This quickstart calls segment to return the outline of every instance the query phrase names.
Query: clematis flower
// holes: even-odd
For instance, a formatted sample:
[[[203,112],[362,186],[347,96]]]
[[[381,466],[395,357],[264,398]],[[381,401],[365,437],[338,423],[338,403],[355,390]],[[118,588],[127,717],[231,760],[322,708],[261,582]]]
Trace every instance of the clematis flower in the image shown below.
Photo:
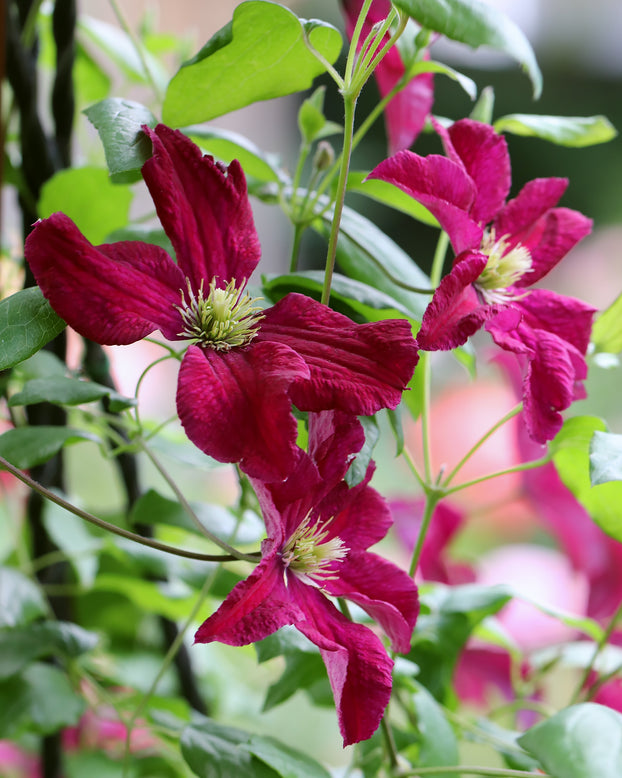
[[[433,73],[421,73],[409,80],[408,84],[391,99],[384,110],[385,123],[390,154],[411,146],[422,130],[433,103]],[[393,46],[387,53],[374,71],[374,75],[382,99],[390,92],[404,75],[405,69],[401,55],[397,46]],[[373,0],[363,25],[360,40],[361,47],[375,24],[386,19],[391,9],[390,0]],[[351,38],[363,4],[363,0],[342,0],[342,6],[346,21],[346,34]]]
[[[251,479],[258,496],[267,529],[267,539],[262,542],[262,560],[248,578],[235,586],[218,610],[199,627],[195,639],[199,644],[217,641],[237,646],[261,640],[285,625],[293,625],[318,647],[326,666],[335,700],[344,746],[369,738],[378,726],[390,697],[392,663],[380,639],[365,625],[348,620],[335,606],[328,597],[347,598],[362,608],[385,630],[395,651],[407,653],[419,606],[415,584],[403,570],[366,549],[384,537],[392,523],[389,511],[381,496],[367,484],[374,468],[370,466],[363,482],[349,489],[343,478],[354,454],[363,446],[364,438],[360,424],[354,417],[336,411],[309,415],[309,454],[303,452],[296,470],[283,483],[267,483]]]
[[[554,437],[562,423],[560,412],[585,395],[582,384],[587,372],[585,358],[595,309],[578,300],[543,289],[528,289],[543,278],[591,228],[591,221],[575,210],[555,207],[569,183],[562,178],[542,178],[529,181],[513,200],[506,201],[511,183],[510,160],[505,139],[487,125],[464,118],[447,129],[437,126],[447,154],[422,157],[405,150],[378,165],[369,176],[393,183],[429,209],[447,233],[456,254],[452,271],[442,279],[425,313],[417,341],[421,350],[446,350],[461,345],[484,324],[498,346],[515,354],[524,368],[523,401],[530,436],[540,444]]]
[[[153,143],[153,155],[141,169],[162,224],[176,252],[177,264],[161,247],[136,241],[93,246],[66,215],[58,213],[36,224],[27,241],[25,253],[39,286],[58,314],[81,335],[103,345],[121,345],[134,342],[159,329],[167,339],[191,341],[180,366],[176,407],[188,437],[207,454],[222,462],[238,462],[249,475],[266,479],[284,479],[298,455],[296,422],[291,412],[292,403],[305,412],[333,408],[368,416],[383,407],[396,407],[417,361],[417,349],[406,321],[358,324],[303,295],[289,294],[270,309],[262,310],[244,289],[259,260],[260,250],[243,173],[236,160],[227,167],[202,154],[199,148],[181,133],[159,124],[155,129],[143,128]]]

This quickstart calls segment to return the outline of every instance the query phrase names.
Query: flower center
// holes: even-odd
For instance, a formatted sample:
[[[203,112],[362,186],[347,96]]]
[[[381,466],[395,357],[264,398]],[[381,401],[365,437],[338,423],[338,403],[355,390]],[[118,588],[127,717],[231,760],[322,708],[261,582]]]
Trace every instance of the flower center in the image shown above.
[[[320,587],[324,581],[337,577],[336,573],[332,570],[333,563],[341,562],[347,556],[348,550],[341,538],[336,537],[326,540],[329,533],[328,526],[331,520],[310,526],[311,516],[310,511],[289,539],[282,550],[281,555],[285,567],[305,583],[315,586]]]
[[[489,228],[482,239],[481,252],[488,256],[488,261],[483,271],[475,283],[476,287],[487,303],[506,303],[512,300],[520,299],[527,293],[509,289],[526,273],[531,272],[532,262],[530,252],[526,247],[519,243],[508,251],[509,236],[503,236],[497,240],[494,228]]]
[[[244,283],[238,290],[235,279],[231,280],[224,289],[216,287],[216,277],[209,284],[209,293],[205,297],[202,283],[197,295],[193,290],[187,278],[187,294],[181,289],[181,305],[175,306],[182,316],[183,328],[178,335],[183,338],[187,338],[198,344],[220,351],[228,351],[232,348],[248,345],[256,335],[263,315],[258,312],[262,309],[256,303],[260,298],[253,298],[243,291]]]

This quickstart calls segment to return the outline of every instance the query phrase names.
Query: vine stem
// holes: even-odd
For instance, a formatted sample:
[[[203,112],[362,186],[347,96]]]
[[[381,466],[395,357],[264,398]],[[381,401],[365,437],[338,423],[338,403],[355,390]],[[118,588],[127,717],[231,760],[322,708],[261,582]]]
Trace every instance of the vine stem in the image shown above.
[[[513,473],[518,473],[541,467],[547,464],[551,461],[552,455],[548,454],[540,459],[527,462],[477,478],[448,489],[443,488],[443,494],[448,495],[452,494],[482,482]]]
[[[259,557],[241,553],[232,548],[235,553],[226,555],[212,555],[195,552],[168,545],[152,539],[146,538],[105,521],[77,507],[45,487],[25,473],[11,464],[8,460],[0,455],[0,468],[5,469],[38,494],[84,520],[104,530],[149,547],[171,554],[201,561],[218,562],[243,560],[257,562]]]
[[[431,520],[435,508],[442,495],[441,493],[433,491],[429,491],[426,496],[425,507],[414,550],[412,555],[408,573],[411,578],[414,578],[417,568],[425,539]]]

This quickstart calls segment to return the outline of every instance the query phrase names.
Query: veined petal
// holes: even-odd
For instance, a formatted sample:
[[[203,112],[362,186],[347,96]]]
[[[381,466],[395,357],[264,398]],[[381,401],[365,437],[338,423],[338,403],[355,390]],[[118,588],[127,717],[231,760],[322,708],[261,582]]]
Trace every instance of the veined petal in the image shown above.
[[[344,477],[354,455],[360,451],[364,444],[365,438],[362,426],[356,417],[350,414],[339,411],[323,411],[319,413],[313,413],[309,415],[308,452],[319,471],[327,488],[334,486]]]
[[[190,440],[207,454],[222,462],[237,462],[248,475],[265,480],[282,480],[293,470],[300,452],[296,445],[297,425],[291,411],[288,389],[293,381],[306,379],[310,372],[301,358],[288,347],[275,343],[259,343],[255,341],[248,347],[222,352],[191,346],[184,357],[180,370],[177,393],[177,406],[179,417]]]
[[[417,344],[423,351],[449,350],[465,343],[468,338],[477,331],[494,312],[493,306],[480,304],[472,285],[481,274],[488,262],[485,256],[475,252],[468,252],[458,258],[450,273],[443,277],[424,313],[421,327],[417,335]]]
[[[585,355],[590,341],[592,322],[596,309],[580,300],[543,289],[533,289],[529,293],[512,304],[522,312],[525,321],[534,329],[541,329],[553,333],[573,346],[581,355]]]
[[[342,315],[304,295],[290,293],[266,312],[256,341],[279,343],[289,346],[303,359],[309,369],[308,379],[301,377],[292,384],[290,391],[291,400],[300,410],[313,411],[336,409],[359,415],[370,415],[385,407],[395,409],[419,359],[410,326],[406,320],[393,320],[359,325]]]
[[[26,241],[25,256],[44,295],[58,314],[81,335],[100,344],[123,345],[135,342],[159,328],[168,339],[176,339],[181,327],[180,315],[174,306],[180,302],[180,290],[185,286],[183,274],[163,249],[157,246],[136,241],[122,242],[94,247],[81,233],[71,219],[59,212],[36,224]]]
[[[511,182],[511,166],[506,140],[489,125],[469,119],[463,119],[456,122],[447,130],[441,133],[448,155],[455,160],[459,160],[475,185],[476,196],[470,212],[471,218],[483,225],[491,221],[503,205],[510,190]]]
[[[321,505],[322,512],[327,518],[331,517],[329,528],[330,536],[339,536],[348,548],[361,551],[366,549],[383,539],[392,525],[392,517],[386,501],[379,493],[364,482],[348,489],[345,482],[328,494]]]
[[[534,179],[526,183],[514,199],[512,199],[497,213],[494,224],[497,236],[512,235],[530,231],[533,224],[537,221],[557,204],[566,190],[568,183],[568,179],[551,177]]]
[[[454,251],[458,254],[467,249],[475,249],[480,247],[483,234],[482,226],[469,214],[478,195],[474,183],[463,167],[458,163],[444,156],[432,154],[424,157],[405,150],[382,162],[369,174],[368,178],[384,180],[396,186],[422,204],[437,218],[441,226],[449,235]]]
[[[198,629],[195,636],[195,643],[208,643],[216,640],[225,644],[237,646],[246,645],[267,637],[283,626],[293,623],[303,617],[302,611],[290,600],[284,581],[283,569],[274,549],[270,554],[264,557],[247,579],[240,582],[234,587],[217,611],[208,618]]]
[[[221,287],[234,278],[240,283],[250,277],[259,260],[261,251],[248,198],[245,178],[239,163],[235,160],[227,167],[202,154],[198,146],[180,132],[159,124],[154,130],[142,127],[153,143],[153,156],[143,165],[142,172],[154,202],[158,216],[175,250],[179,266],[198,292],[202,279],[209,283],[213,277],[219,278]]]
[[[378,622],[390,639],[394,651],[405,653],[409,652],[412,633],[419,611],[417,589],[413,581],[406,573],[391,562],[369,552],[351,550],[347,557],[339,566],[339,577],[325,581],[324,589],[333,596],[347,598],[362,607],[374,620]]]
[[[344,747],[371,737],[379,725],[390,698],[392,685],[391,673],[393,664],[378,637],[366,627],[348,620],[316,589],[305,585],[294,579],[290,582],[290,591],[307,618],[295,624],[297,628],[319,647],[324,661],[335,700],[340,730],[343,738]]]

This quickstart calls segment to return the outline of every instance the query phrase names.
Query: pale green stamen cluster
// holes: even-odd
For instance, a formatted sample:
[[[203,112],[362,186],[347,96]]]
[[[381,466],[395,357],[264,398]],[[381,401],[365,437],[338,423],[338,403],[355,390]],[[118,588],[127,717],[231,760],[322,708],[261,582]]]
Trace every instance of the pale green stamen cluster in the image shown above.
[[[338,577],[333,571],[333,563],[343,561],[347,555],[349,549],[345,545],[341,538],[337,537],[326,540],[329,533],[328,526],[330,522],[317,523],[311,526],[311,513],[309,513],[289,539],[282,550],[281,557],[285,567],[303,582],[320,588],[323,582]]]
[[[487,303],[506,303],[512,300],[520,299],[527,292],[518,292],[508,288],[513,286],[525,273],[531,272],[532,260],[529,250],[519,243],[508,251],[508,235],[497,240],[494,227],[484,234],[480,251],[489,257],[486,266],[474,285]]]
[[[182,316],[183,330],[177,334],[183,338],[188,338],[194,343],[212,348],[218,351],[228,351],[232,348],[248,345],[256,335],[262,318],[261,309],[256,303],[259,298],[253,298],[243,291],[244,283],[238,290],[235,279],[231,280],[225,288],[217,288],[215,277],[209,284],[209,293],[205,297],[202,283],[198,293],[194,293],[189,280],[187,280],[187,295],[181,290],[181,305],[176,307]]]

